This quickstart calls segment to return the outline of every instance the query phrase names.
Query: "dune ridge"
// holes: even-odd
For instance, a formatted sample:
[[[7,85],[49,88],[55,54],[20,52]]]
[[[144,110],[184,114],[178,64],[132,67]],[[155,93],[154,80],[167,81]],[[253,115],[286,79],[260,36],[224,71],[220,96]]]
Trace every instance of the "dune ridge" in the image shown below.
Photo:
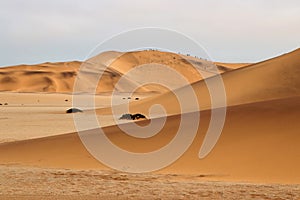
[[[66,93],[72,93],[75,79],[78,75],[80,66],[84,68],[81,72],[82,77],[86,80],[88,86],[83,86],[83,90],[88,88],[90,84],[95,84],[90,81],[97,81],[97,74],[103,71],[103,75],[99,83],[95,93],[100,93],[111,92],[115,89],[120,92],[127,92],[132,85],[139,85],[134,81],[138,79],[136,76],[141,76],[141,72],[128,77],[126,81],[127,86],[114,88],[117,82],[127,72],[137,66],[148,64],[149,73],[155,64],[166,65],[175,70],[188,80],[191,83],[201,80],[203,75],[206,77],[213,76],[216,72],[210,70],[212,63],[204,60],[188,56],[180,55],[171,52],[149,51],[140,51],[123,53],[121,52],[110,51],[104,53],[105,55],[99,60],[97,56],[91,58],[83,63],[78,61],[69,62],[49,63],[50,62],[34,65],[23,65],[0,68],[0,91],[23,92],[43,92]],[[140,92],[147,92],[151,91],[159,93],[166,91],[164,88],[154,85],[149,85],[138,90]],[[161,78],[169,77],[165,71],[152,72],[152,75]],[[220,74],[233,69],[229,67],[219,67]],[[204,74],[201,75],[189,64],[191,63]],[[170,81],[176,88],[184,86],[182,85],[176,85],[176,81]],[[111,63],[114,58],[115,62]],[[92,64],[91,66],[86,66]]]
[[[191,84],[194,90],[198,100],[198,106],[202,110],[210,109],[211,105],[210,94],[206,83],[214,85],[214,82],[219,81],[221,77],[224,84],[224,88],[226,92],[226,100],[227,106],[240,105],[248,103],[292,97],[295,96],[300,95],[300,79],[298,78],[300,73],[300,49],[291,52],[256,64],[253,64],[234,70],[221,74],[220,77],[210,77],[205,80],[207,81],[201,80]],[[133,112],[137,112],[148,113],[149,108],[155,104],[161,104],[169,115],[181,113],[179,102],[173,91],[169,91],[169,92],[137,102],[132,102],[129,109]],[[187,100],[191,98],[187,92],[187,87],[185,86],[176,90],[177,94],[185,97]],[[104,109],[99,109],[96,111],[100,114],[112,113],[110,108],[106,108]],[[189,111],[197,111],[198,108],[191,104],[190,103]],[[119,110],[118,105],[115,110]]]

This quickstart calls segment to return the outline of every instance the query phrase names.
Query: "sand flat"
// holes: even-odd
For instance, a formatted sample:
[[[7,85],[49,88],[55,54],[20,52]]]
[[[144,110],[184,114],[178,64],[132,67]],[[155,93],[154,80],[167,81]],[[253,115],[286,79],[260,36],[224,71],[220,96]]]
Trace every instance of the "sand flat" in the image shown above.
[[[106,170],[76,170],[54,169],[27,168],[15,166],[1,166],[0,171],[2,175],[0,178],[0,199],[28,200],[43,199],[49,200],[72,199],[78,200],[85,199],[149,199],[157,198],[166,199],[256,199],[290,199],[292,200],[300,198],[300,185],[276,184],[249,184],[234,182],[230,182],[208,181],[205,177],[189,175],[165,174],[160,175],[154,174],[130,174]]]
[[[0,92],[0,103],[2,104],[0,107],[0,143],[5,142],[37,138],[68,133],[76,131],[73,116],[72,114],[65,114],[66,110],[72,107],[72,100],[73,96],[71,94],[55,93],[28,93],[6,92]],[[111,102],[112,98],[110,94],[104,94],[93,96],[86,94],[78,94],[78,100],[83,99],[82,102],[77,104],[78,108],[84,110],[88,109],[84,103],[84,100],[89,97],[95,99],[95,108],[101,108],[111,106]],[[144,93],[132,95],[128,93],[122,93],[114,95],[116,105],[117,104],[122,104],[131,101],[136,101],[135,98],[139,98],[140,100],[156,94],[144,94]],[[102,127],[116,124],[115,120],[112,116],[106,115],[102,115],[97,118]],[[85,112],[81,115],[89,115],[89,112]],[[125,121],[117,121],[121,123]],[[128,99],[129,96],[133,99]]]

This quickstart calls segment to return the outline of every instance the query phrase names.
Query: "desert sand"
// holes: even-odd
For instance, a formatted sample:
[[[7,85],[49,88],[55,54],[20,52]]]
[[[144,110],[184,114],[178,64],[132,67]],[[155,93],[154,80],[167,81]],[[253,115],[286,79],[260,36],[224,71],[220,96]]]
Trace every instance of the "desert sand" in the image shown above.
[[[299,49],[284,55],[255,64],[249,65],[246,67],[227,72],[221,75],[226,93],[226,100],[227,106],[240,105],[244,104],[278,99],[296,96],[300,95],[300,81],[299,77],[300,71],[299,67],[300,63],[299,56],[300,58],[300,51]],[[161,104],[169,115],[176,114],[181,112],[178,100],[172,91],[150,98],[146,100],[137,102],[132,102],[133,105],[131,106],[132,112],[142,112],[147,113],[148,109],[154,104]],[[198,99],[199,105],[198,105],[201,110],[211,109],[211,103],[210,94],[207,85],[207,83],[218,81],[220,77],[211,77],[206,79],[208,81],[198,81],[191,84]],[[187,87],[183,87],[176,90],[178,95],[185,96],[186,100],[191,98],[187,92]],[[102,114],[106,113],[109,109],[100,109],[97,113]],[[198,108],[191,107],[187,110],[193,111],[197,111]]]
[[[210,63],[197,58],[184,57],[201,70],[201,74],[177,54],[155,51],[128,52],[120,56],[121,52],[107,52],[103,61],[93,57],[85,63],[90,66],[83,74],[79,74],[80,62],[58,63],[0,68],[0,104],[0,143],[0,199],[98,199],[214,199],[300,199],[300,140],[298,119],[300,115],[300,49],[256,64],[241,63],[237,64],[217,63],[219,72],[210,69]],[[174,138],[182,116],[189,118],[190,123],[194,122],[195,112],[201,115],[196,137],[186,152],[172,165],[152,173],[133,174],[115,171],[96,160],[83,145],[74,126],[73,114],[66,114],[65,110],[72,106],[72,93],[75,76],[95,77],[101,70],[105,70],[96,91],[95,104],[97,116],[106,135],[113,143],[126,150],[137,153],[154,151],[164,146]],[[169,66],[184,76],[196,94],[199,104],[195,106],[191,104],[186,113],[181,113],[179,103],[173,91],[156,85],[144,85],[132,94],[128,93],[132,86],[139,83],[140,70],[127,77],[125,86],[116,88],[116,93],[112,98],[111,93],[120,78],[137,66],[153,62]],[[207,157],[199,159],[198,154],[211,119],[211,101],[206,82],[214,83],[221,75],[226,93],[227,110],[225,123],[220,139]],[[115,120],[122,114],[120,110],[124,103],[129,103],[131,113],[142,113],[149,117],[149,108],[156,104],[162,105],[167,116],[166,123],[156,136],[145,139],[135,138],[125,134],[120,128],[130,127],[132,123],[144,126],[150,123],[160,123],[162,119],[160,113],[152,113],[152,118],[135,122]],[[172,87],[189,101],[187,87],[177,83],[170,74],[163,75],[170,76]],[[98,127],[92,127],[84,132],[91,140],[98,131]],[[85,111],[74,115],[88,115],[93,112],[85,109],[85,105],[79,105]],[[111,98],[118,99],[117,104],[114,108],[110,107]],[[162,70],[152,74],[157,78],[161,78]],[[157,68],[152,64],[147,67],[151,71]],[[187,127],[184,131],[188,134],[191,130]],[[112,109],[117,111],[112,116]]]
[[[89,74],[88,78],[93,79],[99,72],[104,72],[99,83],[101,87],[97,87],[96,94],[110,92],[115,89],[119,92],[127,92],[129,85],[138,84],[134,82],[139,78],[133,76],[139,76],[143,73],[149,73],[152,71],[152,76],[165,79],[165,77],[173,78],[165,71],[163,72],[150,70],[159,64],[168,66],[176,71],[187,79],[189,83],[192,83],[201,80],[203,76],[208,77],[213,76],[216,72],[209,70],[211,63],[204,60],[192,57],[173,53],[156,51],[138,51],[125,53],[112,51],[110,52],[105,52],[99,61],[99,56],[91,58],[83,63],[78,61],[71,62],[51,63],[47,63],[32,65],[24,65],[5,67],[0,68],[0,91],[21,92],[45,92],[68,93],[74,92],[73,91],[74,82],[81,65],[91,65],[84,68],[81,72],[82,75]],[[121,88],[116,88],[116,84],[120,78],[127,72],[136,67],[147,64],[148,71],[139,72],[128,77],[127,82],[127,87]],[[164,92],[163,88],[149,85],[145,88],[140,89],[141,92],[155,92],[160,93]],[[234,69],[229,66],[227,67],[222,66],[218,69],[220,73]],[[197,70],[192,65],[203,71],[203,75],[199,74]],[[170,80],[178,88],[184,85],[176,85],[176,81]]]

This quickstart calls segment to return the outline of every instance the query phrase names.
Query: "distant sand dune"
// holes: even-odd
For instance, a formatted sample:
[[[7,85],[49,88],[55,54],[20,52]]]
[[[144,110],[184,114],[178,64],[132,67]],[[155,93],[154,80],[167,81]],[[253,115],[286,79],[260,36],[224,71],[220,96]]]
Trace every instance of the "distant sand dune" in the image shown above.
[[[82,64],[79,62],[71,62],[67,63],[47,63],[36,65],[29,66],[25,65],[16,66],[12,67],[0,68],[0,91],[28,92],[71,92],[73,87],[74,80],[79,67]]]
[[[174,53],[155,51],[141,51],[125,53],[111,51],[106,53],[99,60],[97,56],[90,59],[84,64],[84,68],[81,72],[81,77],[86,80],[86,85],[80,89],[87,90],[91,83],[93,86],[97,81],[98,76],[97,73],[104,72],[96,90],[96,93],[111,92],[115,89],[119,92],[128,92],[129,88],[140,83],[134,81],[142,74],[138,73],[127,78],[127,83],[121,87],[115,87],[120,78],[130,70],[140,65],[149,64],[147,67],[152,76],[159,78],[163,76],[172,79],[172,76],[164,71],[155,71],[150,69],[159,64],[167,66],[175,70],[184,77],[191,83],[201,80],[203,75],[209,77],[215,75],[210,70],[212,63],[207,61],[191,57],[180,55]],[[48,92],[69,93],[73,91],[74,82],[79,72],[82,62],[73,61],[75,62],[45,63],[34,65],[23,65],[0,68],[0,91],[29,92]],[[153,92],[162,93],[166,91],[164,87],[160,87],[154,84],[139,88],[138,92]],[[169,80],[175,87],[182,87],[182,84],[177,85],[175,80]],[[225,68],[219,68],[221,73],[230,70],[230,68]],[[202,71],[202,75],[199,74],[197,70],[189,64],[191,63],[198,69]],[[92,63],[90,67],[86,65]],[[112,62],[115,58],[116,60]]]

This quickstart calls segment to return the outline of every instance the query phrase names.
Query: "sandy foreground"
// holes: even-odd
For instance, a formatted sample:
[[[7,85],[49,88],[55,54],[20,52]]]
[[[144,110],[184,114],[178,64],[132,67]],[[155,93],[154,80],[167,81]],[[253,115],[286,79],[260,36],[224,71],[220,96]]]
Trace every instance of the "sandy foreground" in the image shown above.
[[[100,146],[105,143],[97,138],[100,126],[112,143],[125,150],[136,153],[145,153],[157,150],[165,146],[176,137],[182,117],[189,120],[184,132],[189,135],[197,124],[196,135],[191,145],[180,158],[170,165],[155,172],[135,174],[113,170],[97,160],[88,152],[78,134],[73,117],[84,120],[94,114],[84,99],[77,106],[85,112],[66,115],[65,110],[72,107],[73,100],[70,94],[80,63],[76,62],[52,64],[46,63],[35,66],[19,66],[0,69],[0,105],[0,160],[0,199],[142,199],[300,199],[300,126],[299,122],[300,110],[300,84],[299,80],[300,49],[290,53],[256,64],[235,64],[217,63],[222,71],[227,103],[226,119],[222,133],[216,145],[207,157],[200,159],[198,155],[211,121],[212,112],[221,108],[211,108],[210,94],[201,76],[194,71],[183,70],[182,66],[188,67],[183,58],[175,54],[151,51],[128,53],[111,63],[111,59],[120,54],[119,52],[108,52],[99,64],[99,68],[90,65],[84,73],[88,75],[85,80],[91,80],[97,71],[110,64],[102,79],[103,87],[97,88],[98,93],[95,97],[95,108],[99,124],[90,124],[88,120],[84,121],[89,128],[80,133],[85,138]],[[114,97],[117,105],[111,108],[111,97],[109,91],[116,86],[117,80],[133,67],[152,61],[167,64],[187,78],[196,95],[199,105],[188,104],[188,112],[180,113],[180,104],[173,93],[154,85],[142,86],[134,95],[124,92],[132,87],[143,71],[130,75]],[[138,134],[144,134],[132,126],[159,125],[164,119],[166,122],[156,135],[148,138],[135,138],[124,133],[123,128]],[[118,119],[123,113],[122,107],[123,103],[129,103],[131,113],[144,113],[149,119],[132,123]],[[210,77],[209,80],[213,85],[217,79],[205,61],[195,58],[188,58]],[[187,94],[187,86],[175,90],[189,102],[190,98]],[[149,109],[156,104],[164,106],[165,114],[153,109],[150,116]],[[164,71],[156,71],[155,77],[170,76]],[[156,161],[172,156],[178,146],[165,157],[159,157]],[[150,166],[152,161],[140,162],[138,166]],[[171,78],[173,88],[181,85]],[[195,123],[195,118],[200,114],[200,122]],[[131,169],[124,160],[124,169]],[[91,62],[98,62],[97,58],[91,58]],[[113,159],[115,155],[105,152]],[[151,72],[156,66],[150,66]]]
[[[76,170],[54,169],[31,168],[16,166],[0,166],[1,173],[0,182],[0,199],[7,199],[25,200],[34,199],[47,199],[51,200],[58,199],[145,199],[300,199],[300,185],[272,184],[255,184],[232,182],[209,181],[202,175],[195,176],[191,175],[163,174],[132,174],[124,173],[108,170]]]

